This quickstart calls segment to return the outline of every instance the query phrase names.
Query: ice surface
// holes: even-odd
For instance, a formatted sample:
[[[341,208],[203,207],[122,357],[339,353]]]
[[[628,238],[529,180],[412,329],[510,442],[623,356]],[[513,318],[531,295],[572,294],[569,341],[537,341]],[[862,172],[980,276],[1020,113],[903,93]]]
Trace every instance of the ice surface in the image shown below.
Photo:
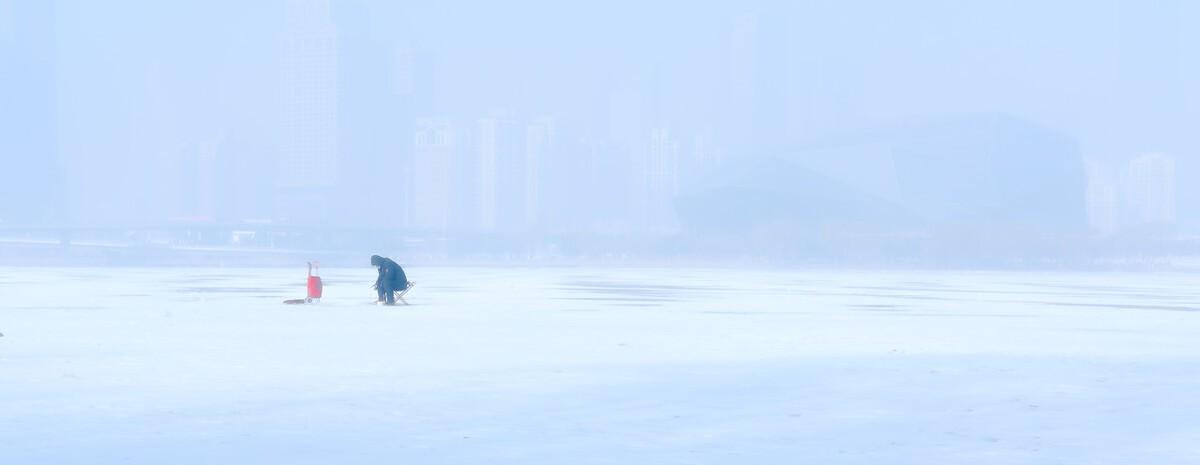
[[[436,268],[407,270],[417,284],[406,307],[374,307],[373,269],[324,270],[325,298],[320,305],[285,306],[280,301],[304,296],[304,268],[288,269],[0,269],[0,463],[106,464],[362,463],[681,464],[811,463],[816,464],[1199,464],[1200,458],[1200,295],[1194,275],[1154,274],[749,271],[688,269]]]

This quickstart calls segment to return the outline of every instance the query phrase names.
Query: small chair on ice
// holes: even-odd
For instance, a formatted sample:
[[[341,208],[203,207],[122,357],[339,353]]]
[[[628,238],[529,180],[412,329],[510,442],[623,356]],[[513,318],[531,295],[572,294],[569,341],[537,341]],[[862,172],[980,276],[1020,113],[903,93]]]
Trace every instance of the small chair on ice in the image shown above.
[[[404,289],[398,290],[393,291],[394,300],[398,302],[402,302],[406,305],[410,305],[403,297],[415,286],[415,282],[408,281]]]

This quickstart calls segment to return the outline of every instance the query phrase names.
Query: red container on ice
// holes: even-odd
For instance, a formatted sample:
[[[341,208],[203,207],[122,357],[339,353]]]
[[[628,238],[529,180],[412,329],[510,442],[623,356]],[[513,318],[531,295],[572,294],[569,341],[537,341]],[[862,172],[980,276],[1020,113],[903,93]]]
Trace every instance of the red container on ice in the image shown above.
[[[315,271],[318,265],[314,263],[309,263],[309,275],[307,281],[307,298],[311,301],[318,301],[322,296],[323,288],[323,284],[320,277],[316,271]]]

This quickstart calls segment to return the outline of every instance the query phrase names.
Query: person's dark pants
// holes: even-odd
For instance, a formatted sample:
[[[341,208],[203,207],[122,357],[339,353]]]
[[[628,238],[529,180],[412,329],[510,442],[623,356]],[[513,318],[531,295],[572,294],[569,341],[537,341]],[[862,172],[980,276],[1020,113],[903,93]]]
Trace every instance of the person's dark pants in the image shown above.
[[[395,293],[396,290],[392,282],[385,282],[380,284],[379,289],[378,287],[379,300],[384,301],[386,305],[393,305]]]

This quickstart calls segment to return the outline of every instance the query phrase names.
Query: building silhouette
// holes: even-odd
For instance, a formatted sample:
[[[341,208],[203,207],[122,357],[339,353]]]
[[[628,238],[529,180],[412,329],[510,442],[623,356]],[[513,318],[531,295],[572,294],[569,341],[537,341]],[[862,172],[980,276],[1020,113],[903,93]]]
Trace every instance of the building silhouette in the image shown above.
[[[413,142],[417,116],[432,113],[427,100],[430,68],[423,55],[407,44],[387,36],[371,27],[373,13],[378,13],[380,6],[359,0],[345,0],[332,3],[332,15],[337,34],[337,165],[339,174],[335,198],[338,207],[335,217],[340,223],[372,228],[406,226],[413,215],[408,209],[416,180],[411,173],[415,146]],[[386,204],[390,207],[382,210],[379,204]]]
[[[909,120],[887,126],[814,139],[764,163],[750,163],[725,170],[708,185],[688,193],[679,204],[685,228],[695,231],[777,228],[783,233],[845,223],[877,231],[947,231],[984,230],[994,233],[1005,231],[1049,230],[1070,233],[1087,228],[1086,175],[1074,139],[1022,119],[999,114],[980,114]]]
[[[1093,160],[1086,160],[1085,165],[1087,180],[1086,200],[1089,228],[1095,233],[1102,235],[1110,235],[1117,231],[1119,224],[1119,193],[1118,184],[1112,175],[1097,162]]]
[[[18,1],[0,4],[0,116],[0,158],[5,161],[4,172],[9,174],[0,184],[0,198],[21,201],[0,201],[0,223],[23,223],[51,221],[60,205],[63,175],[59,162],[56,72],[57,40],[55,30],[55,1]]]
[[[651,130],[640,160],[635,166],[637,196],[641,199],[636,203],[639,223],[642,229],[649,232],[666,232],[677,226],[673,203],[679,191],[680,145],[667,128],[656,128]]]
[[[533,229],[539,227],[544,219],[545,208],[544,195],[550,194],[544,190],[547,185],[544,178],[547,174],[545,168],[551,159],[561,155],[557,152],[558,147],[554,119],[547,117],[540,117],[529,123],[526,128],[523,166],[524,175],[523,198],[522,203],[523,225],[525,229]],[[560,191],[552,194],[565,194]]]
[[[454,181],[456,151],[458,146],[454,129],[450,122],[444,119],[424,118],[418,120],[413,143],[414,147],[411,167],[412,193],[407,199],[411,216],[410,225],[416,230],[445,233],[451,226],[456,183]]]
[[[1148,153],[1140,155],[1129,162],[1124,179],[1126,218],[1130,225],[1161,224],[1170,224],[1176,220],[1176,206],[1175,163],[1172,158],[1160,153]]]
[[[282,216],[292,221],[329,220],[334,209],[333,194],[339,178],[338,147],[338,45],[330,0],[287,0],[285,13],[286,25],[282,81],[284,122],[277,182],[286,201],[279,202]]]
[[[522,230],[525,222],[526,155],[523,151],[525,133],[509,112],[498,111],[478,120],[475,144],[476,156],[474,161],[475,189],[477,196],[477,221],[474,229],[481,232],[503,232],[508,233]]]

